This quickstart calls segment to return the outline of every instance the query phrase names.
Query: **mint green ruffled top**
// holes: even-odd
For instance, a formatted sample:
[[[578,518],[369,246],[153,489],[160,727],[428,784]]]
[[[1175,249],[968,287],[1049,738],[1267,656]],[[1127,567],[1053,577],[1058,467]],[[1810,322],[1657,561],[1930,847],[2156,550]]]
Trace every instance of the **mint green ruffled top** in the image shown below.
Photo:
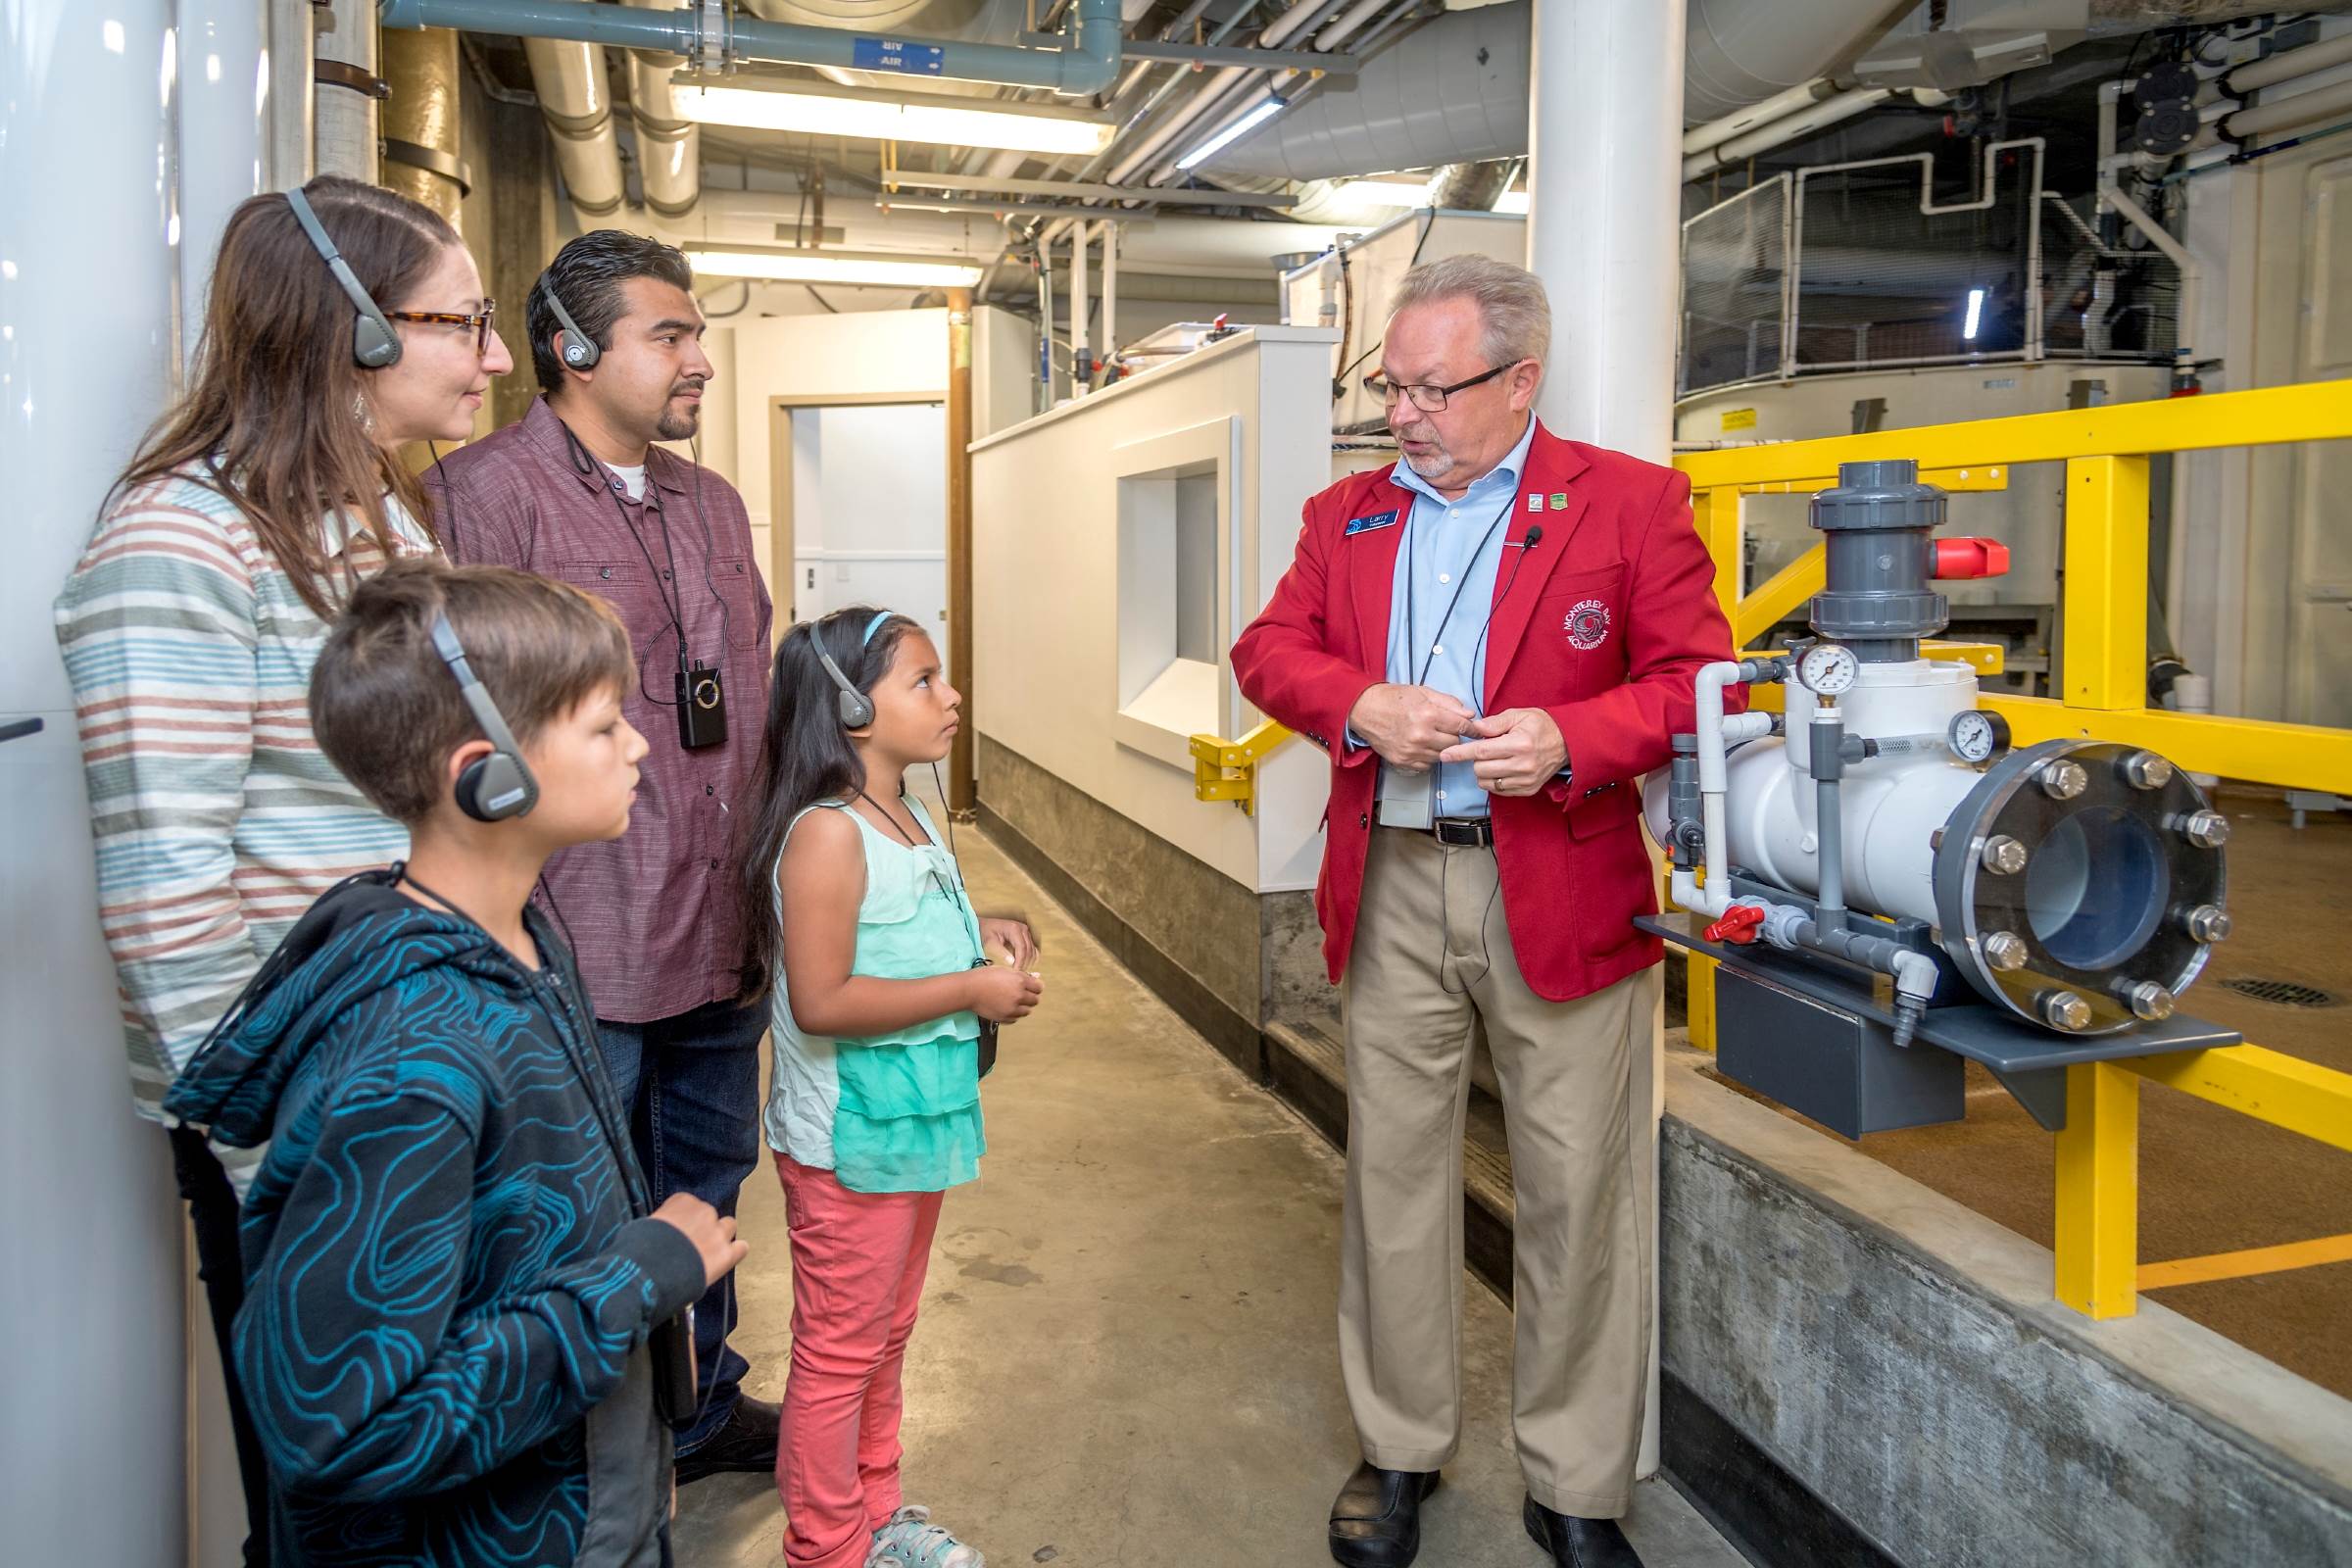
[[[985,1144],[978,1085],[978,1017],[967,1010],[874,1037],[830,1039],[804,1034],[793,1018],[786,978],[779,963],[771,993],[772,1086],[763,1120],[768,1145],[806,1166],[832,1169],[845,1188],[867,1193],[937,1192],[975,1179]],[[931,842],[911,848],[849,810],[860,833],[867,884],[858,911],[852,974],[884,979],[922,979],[968,968],[980,953],[979,929],[956,868],[920,802],[904,799]],[[825,802],[803,810],[792,826],[816,809],[847,809],[846,803]]]

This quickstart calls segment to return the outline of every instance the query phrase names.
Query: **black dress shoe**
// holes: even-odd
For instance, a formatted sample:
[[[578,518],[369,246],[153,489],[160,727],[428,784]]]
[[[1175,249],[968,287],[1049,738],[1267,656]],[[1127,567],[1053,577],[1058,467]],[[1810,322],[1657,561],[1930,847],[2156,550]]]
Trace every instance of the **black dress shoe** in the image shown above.
[[[1362,1461],[1337,1495],[1330,1517],[1329,1538],[1333,1559],[1348,1568],[1404,1568],[1413,1561],[1419,1547],[1419,1506],[1440,1485],[1440,1472],[1413,1472],[1383,1469]]]
[[[779,1460],[780,1407],[774,1403],[739,1396],[726,1420],[710,1438],[675,1458],[675,1480],[681,1486],[719,1473],[773,1473]]]
[[[1642,1560],[1614,1519],[1594,1519],[1563,1514],[1544,1507],[1530,1496],[1525,1501],[1523,1516],[1529,1536],[1549,1553],[1557,1568],[1642,1568]]]

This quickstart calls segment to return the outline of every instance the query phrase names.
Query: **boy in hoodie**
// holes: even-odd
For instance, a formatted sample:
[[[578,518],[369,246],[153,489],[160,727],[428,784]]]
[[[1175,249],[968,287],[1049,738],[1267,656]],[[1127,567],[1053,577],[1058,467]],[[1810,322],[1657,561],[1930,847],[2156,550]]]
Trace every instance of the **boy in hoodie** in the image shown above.
[[[272,1553],[288,1567],[656,1568],[668,1563],[671,1440],[657,1403],[651,1339],[746,1255],[731,1221],[685,1193],[652,1208],[570,956],[529,901],[544,862],[560,849],[622,834],[646,742],[620,716],[621,692],[638,677],[625,629],[597,598],[513,569],[398,563],[357,588],[322,651],[310,686],[311,718],[326,758],[414,837],[408,861],[340,883],[306,913],[171,1093],[166,1108],[234,1147],[270,1146],[241,1214],[248,1299],[235,1325],[236,1359],[272,1475]]]

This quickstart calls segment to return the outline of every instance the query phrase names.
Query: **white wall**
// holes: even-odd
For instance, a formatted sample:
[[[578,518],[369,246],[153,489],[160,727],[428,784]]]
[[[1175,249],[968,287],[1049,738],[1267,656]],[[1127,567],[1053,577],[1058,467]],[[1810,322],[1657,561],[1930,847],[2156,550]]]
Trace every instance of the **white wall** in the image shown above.
[[[45,732],[0,745],[0,1099],[10,1113],[0,1148],[0,1248],[13,1276],[0,1310],[0,1343],[9,1347],[0,1473],[0,1556],[24,1564],[161,1565],[181,1563],[188,1547],[186,1334],[180,1218],[163,1134],[131,1115],[113,971],[99,936],[87,812],[69,695],[52,630],[51,602],[89,535],[104,490],[171,391],[175,370],[174,95],[163,67],[175,10],[164,0],[14,0],[0,56],[0,466],[18,503],[8,530],[10,570],[0,580],[0,722],[37,714]],[[232,63],[252,93],[254,65]]]
[[[1255,892],[1309,888],[1320,858],[1325,757],[1309,744],[1285,745],[1261,767],[1258,814],[1197,801],[1182,734],[1147,732],[1122,712],[1118,475],[1208,461],[1223,465],[1213,698],[1232,736],[1257,719],[1233,687],[1226,653],[1242,626],[1256,614],[1291,561],[1304,500],[1330,483],[1328,360],[1336,333],[1310,328],[1256,328],[1129,382],[974,444],[975,630],[974,712],[982,732]]]
[[[801,618],[812,618],[856,603],[886,607],[916,619],[947,652],[945,408],[935,403],[796,409],[792,416],[796,584],[790,596]]]

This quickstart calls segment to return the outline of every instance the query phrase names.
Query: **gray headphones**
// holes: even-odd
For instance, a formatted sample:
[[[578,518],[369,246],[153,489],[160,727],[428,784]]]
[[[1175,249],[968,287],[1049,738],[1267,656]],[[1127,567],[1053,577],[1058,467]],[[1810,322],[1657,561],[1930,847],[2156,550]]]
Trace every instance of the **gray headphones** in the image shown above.
[[[844,729],[855,730],[872,723],[876,715],[875,707],[869,695],[861,691],[846,677],[817,637],[814,622],[808,628],[809,639],[824,669],[839,689],[837,700],[839,713]],[[868,645],[881,626],[894,617],[896,612],[883,609],[870,619],[861,638],[861,648]]]
[[[403,346],[391,324],[332,242],[301,189],[287,189],[283,194],[300,225],[358,313],[353,335],[353,357],[363,368],[383,369],[400,361]]]
[[[578,326],[544,274],[538,284],[563,329],[558,334],[557,352],[562,363],[570,369],[585,371],[593,368],[601,358],[602,350],[595,340]]]
[[[466,656],[444,611],[435,611],[430,633],[435,648],[459,681],[463,696],[494,751],[465,766],[456,784],[456,802],[467,816],[479,821],[494,822],[527,814],[535,806],[540,790],[510,728],[477,676],[470,669]]]

